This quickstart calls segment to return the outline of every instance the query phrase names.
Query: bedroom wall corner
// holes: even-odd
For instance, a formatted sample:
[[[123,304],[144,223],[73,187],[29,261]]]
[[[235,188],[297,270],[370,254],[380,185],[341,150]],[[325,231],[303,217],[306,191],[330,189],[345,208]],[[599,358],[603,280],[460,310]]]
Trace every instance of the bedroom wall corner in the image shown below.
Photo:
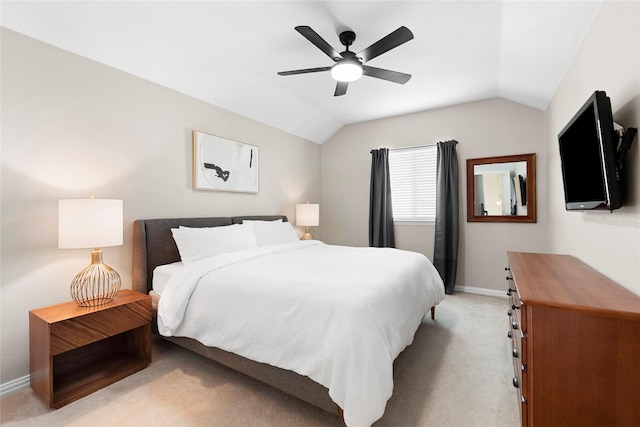
[[[545,157],[543,139],[543,111],[499,98],[486,100],[345,126],[322,146],[322,202],[324,206],[320,221],[325,227],[323,237],[327,243],[360,246],[368,246],[368,220],[371,149],[383,147],[391,148],[431,144],[451,139],[458,140],[460,191],[460,240],[457,285],[472,288],[506,290],[503,272],[506,262],[506,251],[542,251],[546,250]],[[466,159],[525,153],[537,153],[537,182],[538,222],[534,224],[466,223]],[[395,225],[397,248],[420,252],[433,259],[434,224],[418,225]]]
[[[6,29],[1,28],[1,236],[0,383],[5,384],[29,374],[28,310],[70,300],[69,283],[75,275],[90,262],[90,250],[61,250],[57,248],[57,200],[65,198],[85,198],[92,192],[98,198],[115,198],[124,200],[124,246],[103,248],[104,261],[121,273],[124,288],[130,288],[132,223],[137,218],[284,214],[295,221],[295,203],[320,200],[320,146],[316,144],[207,103]],[[194,129],[255,145],[260,148],[260,180],[258,194],[192,190],[192,133]],[[315,227],[314,234],[321,237],[321,227]]]

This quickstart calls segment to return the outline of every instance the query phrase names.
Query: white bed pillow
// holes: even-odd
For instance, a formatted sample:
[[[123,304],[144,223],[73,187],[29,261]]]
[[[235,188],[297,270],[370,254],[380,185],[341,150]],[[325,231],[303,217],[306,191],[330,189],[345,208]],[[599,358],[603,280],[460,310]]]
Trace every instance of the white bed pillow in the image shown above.
[[[258,247],[276,244],[299,241],[299,237],[289,222],[284,222],[281,220],[272,221],[246,220],[242,223],[251,225]]]
[[[152,287],[155,292],[161,295],[170,279],[172,275],[184,268],[184,264],[181,262],[173,262],[175,263],[166,264],[157,266],[153,271]]]
[[[178,248],[182,262],[187,265],[204,258],[221,254],[240,251],[257,247],[257,243],[251,226],[243,224],[234,224],[226,226],[195,228],[183,227],[171,229],[173,237]]]

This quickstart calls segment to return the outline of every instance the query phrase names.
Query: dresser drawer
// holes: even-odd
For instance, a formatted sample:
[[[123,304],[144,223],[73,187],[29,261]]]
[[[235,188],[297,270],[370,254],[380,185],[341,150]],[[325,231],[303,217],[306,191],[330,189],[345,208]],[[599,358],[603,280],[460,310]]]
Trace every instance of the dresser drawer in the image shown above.
[[[511,330],[511,346],[510,353],[514,370],[514,378],[518,379],[513,381],[514,386],[520,390],[525,390],[524,383],[526,380],[525,373],[526,375],[526,340],[519,330]]]
[[[520,417],[523,426],[527,425],[528,411],[527,389],[528,385],[527,356],[526,316],[525,307],[522,303],[518,289],[509,267],[506,268],[507,274],[509,304],[507,309],[508,325],[509,330],[508,335],[511,341],[510,354],[512,361],[514,373],[513,372],[512,385],[516,390],[519,407]]]

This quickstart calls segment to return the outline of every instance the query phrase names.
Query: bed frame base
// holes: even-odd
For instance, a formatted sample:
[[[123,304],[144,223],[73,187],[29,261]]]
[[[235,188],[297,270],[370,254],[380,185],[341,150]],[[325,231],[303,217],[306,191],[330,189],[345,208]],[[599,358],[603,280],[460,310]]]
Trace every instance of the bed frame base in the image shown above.
[[[281,369],[268,364],[257,362],[229,352],[213,347],[208,347],[194,339],[183,337],[166,337],[157,335],[166,340],[239,372],[264,383],[326,411],[338,415],[342,420],[344,411],[329,397],[328,389],[307,377],[288,370]],[[435,319],[435,306],[430,309],[431,320]]]
[[[162,337],[162,338],[248,376],[331,413],[335,414],[342,418],[342,409],[329,397],[328,389],[305,376],[267,364],[256,362],[235,354],[213,347],[208,347],[193,339],[182,337]]]

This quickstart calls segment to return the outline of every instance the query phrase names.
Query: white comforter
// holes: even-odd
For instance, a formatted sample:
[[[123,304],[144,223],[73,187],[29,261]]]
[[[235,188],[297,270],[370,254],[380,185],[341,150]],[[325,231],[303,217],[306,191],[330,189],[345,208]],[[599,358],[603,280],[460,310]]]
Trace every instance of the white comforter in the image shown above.
[[[305,375],[329,389],[329,396],[343,409],[345,422],[349,427],[369,426],[383,415],[386,404],[393,392],[393,361],[402,350],[413,341],[414,334],[426,312],[444,298],[444,286],[434,266],[421,254],[394,249],[380,248],[358,248],[327,245],[318,241],[303,241],[265,247],[207,258],[185,268],[171,277],[158,304],[158,324],[160,333],[166,336],[185,336],[193,338],[208,346],[214,346],[246,357]]]

